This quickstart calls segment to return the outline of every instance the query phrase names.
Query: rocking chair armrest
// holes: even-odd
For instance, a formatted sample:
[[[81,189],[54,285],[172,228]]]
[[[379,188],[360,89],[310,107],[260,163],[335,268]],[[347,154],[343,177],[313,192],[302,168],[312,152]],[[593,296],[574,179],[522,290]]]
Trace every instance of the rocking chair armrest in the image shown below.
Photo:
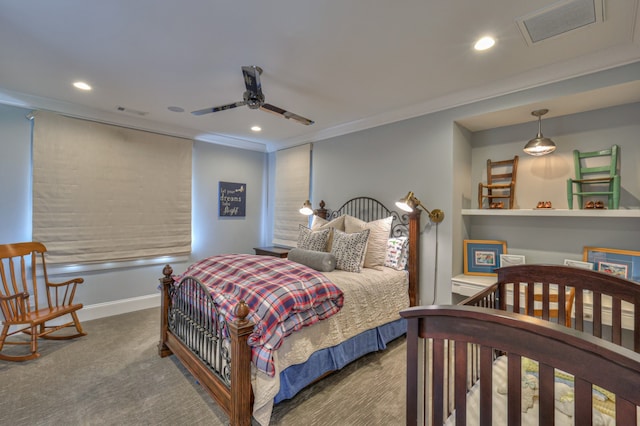
[[[22,303],[29,297],[29,293],[27,292],[20,292],[22,293],[18,293],[6,296],[2,295],[0,295],[0,301],[8,301],[13,299],[17,299]]]
[[[46,286],[57,287],[68,286],[72,284],[81,284],[84,282],[84,278],[74,278],[74,279],[66,281],[61,283],[57,283],[47,282]]]

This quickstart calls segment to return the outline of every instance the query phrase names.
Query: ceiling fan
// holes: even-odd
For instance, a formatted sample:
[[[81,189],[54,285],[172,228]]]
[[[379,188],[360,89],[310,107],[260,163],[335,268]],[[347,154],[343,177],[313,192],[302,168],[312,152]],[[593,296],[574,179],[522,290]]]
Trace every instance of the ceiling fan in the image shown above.
[[[246,105],[251,109],[258,109],[278,115],[288,119],[292,119],[302,124],[307,125],[314,124],[314,121],[288,111],[273,105],[265,103],[265,98],[261,88],[260,77],[263,70],[257,66],[242,66],[246,90],[243,95],[243,101],[233,103],[215,107],[211,107],[191,112],[192,114],[198,116],[210,113],[222,111]]]

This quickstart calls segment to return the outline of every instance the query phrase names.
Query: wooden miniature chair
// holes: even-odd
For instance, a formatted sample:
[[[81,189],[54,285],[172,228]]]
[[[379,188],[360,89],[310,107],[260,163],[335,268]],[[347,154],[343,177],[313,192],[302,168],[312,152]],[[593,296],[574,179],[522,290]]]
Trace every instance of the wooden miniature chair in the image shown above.
[[[608,198],[608,209],[618,209],[620,197],[620,176],[617,172],[618,156],[618,146],[614,144],[611,148],[597,151],[587,152],[573,151],[575,172],[576,177],[567,179],[567,190],[568,208],[572,210],[574,196],[577,196],[579,209],[584,208],[583,200],[585,196],[597,196],[606,195]],[[610,160],[607,165],[593,166],[587,166],[587,162],[596,157],[605,157],[610,156]]]
[[[496,161],[487,160],[487,184],[480,182],[478,186],[478,208],[482,209],[484,199],[487,198],[490,207],[494,199],[507,199],[509,202],[509,209],[514,209],[514,202],[516,181],[518,160],[517,154],[513,159],[508,160]],[[486,188],[486,194],[483,192]]]
[[[64,340],[86,335],[78,319],[77,312],[84,305],[73,302],[77,285],[83,283],[83,278],[77,278],[61,283],[51,283],[48,279],[44,255],[47,251],[45,246],[37,241],[12,244],[0,245],[0,276],[2,283],[0,290],[0,307],[3,317],[2,331],[0,335],[0,359],[10,361],[24,361],[39,357],[37,346],[39,338]],[[30,353],[25,355],[8,355],[1,352],[5,344],[31,344]],[[45,323],[69,314],[72,320],[63,324],[50,326]],[[76,334],[50,334],[70,326],[75,326]],[[30,341],[20,340],[6,340],[10,337],[19,333],[30,335]],[[38,290],[44,290],[46,297],[39,298]],[[37,283],[40,276],[44,283]]]

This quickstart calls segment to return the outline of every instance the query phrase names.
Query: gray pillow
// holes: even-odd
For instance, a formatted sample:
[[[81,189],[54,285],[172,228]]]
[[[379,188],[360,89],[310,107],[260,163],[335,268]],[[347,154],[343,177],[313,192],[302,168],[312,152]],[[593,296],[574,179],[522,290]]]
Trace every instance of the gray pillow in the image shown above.
[[[308,266],[320,272],[329,272],[334,270],[336,265],[336,260],[334,255],[326,252],[308,250],[297,248],[292,248],[288,254],[288,259],[295,262]]]

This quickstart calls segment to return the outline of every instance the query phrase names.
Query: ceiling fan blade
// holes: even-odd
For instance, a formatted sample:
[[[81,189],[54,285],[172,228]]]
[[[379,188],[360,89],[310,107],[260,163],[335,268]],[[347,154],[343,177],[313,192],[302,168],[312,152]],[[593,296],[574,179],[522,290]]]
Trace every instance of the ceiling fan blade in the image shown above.
[[[247,91],[248,91],[255,96],[258,96],[262,94],[260,79],[260,74],[262,73],[262,69],[257,66],[242,66],[242,70],[244,77],[245,84]]]
[[[246,105],[246,101],[241,101],[233,103],[216,107],[211,107],[199,110],[194,111],[190,112],[194,115],[198,116],[210,113],[227,110],[230,109]]]
[[[259,108],[265,111],[281,116],[285,118],[294,120],[300,123],[305,125],[309,125],[314,124],[314,121],[293,113],[280,108],[270,104],[264,104]]]

